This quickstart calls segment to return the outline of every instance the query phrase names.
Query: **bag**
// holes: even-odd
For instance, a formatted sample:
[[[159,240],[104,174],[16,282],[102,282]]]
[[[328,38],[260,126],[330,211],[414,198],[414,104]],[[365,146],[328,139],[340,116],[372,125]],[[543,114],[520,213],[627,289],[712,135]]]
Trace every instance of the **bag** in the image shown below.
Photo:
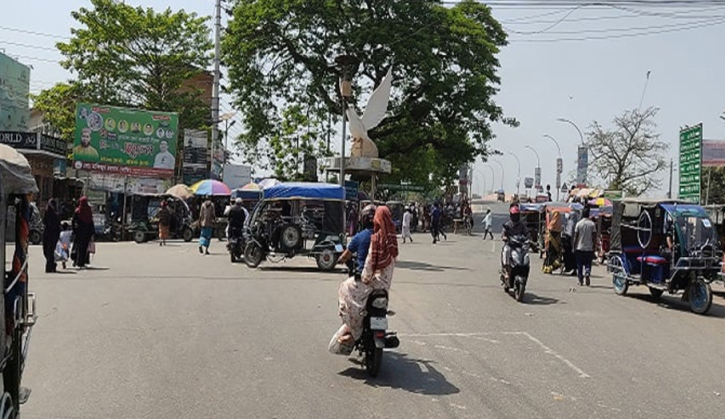
[[[90,240],[87,249],[87,253],[90,254],[94,254],[96,253],[96,249],[95,242]]]

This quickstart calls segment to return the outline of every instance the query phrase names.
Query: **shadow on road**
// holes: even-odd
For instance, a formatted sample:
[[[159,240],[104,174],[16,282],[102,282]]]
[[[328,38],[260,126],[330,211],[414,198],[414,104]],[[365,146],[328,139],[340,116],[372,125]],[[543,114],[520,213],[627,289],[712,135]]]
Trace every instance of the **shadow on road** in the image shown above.
[[[460,389],[451,383],[433,366],[434,362],[429,360],[421,360],[408,358],[406,354],[395,352],[385,352],[380,372],[377,378],[369,377],[363,367],[351,367],[339,373],[339,375],[361,380],[365,380],[365,384],[375,387],[385,387],[395,389],[401,389],[415,394],[436,395],[447,395],[460,393]]]
[[[647,294],[628,294],[627,297],[634,299],[654,303],[662,308],[696,314],[691,312],[689,302],[685,302],[681,300],[681,294],[674,296],[669,295],[656,298]],[[711,307],[706,316],[725,319],[725,307],[722,306],[713,302]]]
[[[398,269],[407,269],[414,270],[431,271],[440,272],[448,270],[471,271],[467,268],[444,266],[440,266],[432,265],[427,263],[415,261],[400,261],[400,260],[396,262],[395,267]]]
[[[318,268],[314,267],[286,266],[261,266],[257,268],[261,271],[280,272],[289,272],[308,273],[329,274],[333,274],[340,275],[344,273],[343,269],[336,268],[332,270],[328,271],[323,271]]]
[[[526,292],[524,296],[523,303],[530,305],[551,305],[559,303],[559,299],[548,297],[539,296],[533,293]]]

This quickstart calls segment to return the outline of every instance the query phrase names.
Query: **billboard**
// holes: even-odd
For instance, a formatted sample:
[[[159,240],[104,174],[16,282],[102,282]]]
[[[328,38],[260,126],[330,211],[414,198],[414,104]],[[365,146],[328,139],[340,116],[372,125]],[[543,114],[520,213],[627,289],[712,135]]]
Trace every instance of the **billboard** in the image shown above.
[[[28,131],[28,126],[30,117],[29,104],[29,92],[30,68],[0,52],[0,130],[9,131],[19,131],[23,132]]]
[[[577,171],[577,176],[576,180],[578,185],[587,185],[588,158],[588,151],[587,147],[583,146],[578,146]]]
[[[209,147],[207,131],[184,129],[184,142],[183,180],[186,185],[191,185],[201,180],[208,178],[209,174],[208,151]]]
[[[151,111],[83,103],[78,103],[76,109],[76,126],[73,152],[74,168],[97,172],[135,176],[172,176],[175,170],[178,129],[178,115],[174,113]]]
[[[680,131],[679,163],[679,199],[693,202],[699,204],[701,191],[702,144],[703,125],[701,124],[695,126],[686,128]]]

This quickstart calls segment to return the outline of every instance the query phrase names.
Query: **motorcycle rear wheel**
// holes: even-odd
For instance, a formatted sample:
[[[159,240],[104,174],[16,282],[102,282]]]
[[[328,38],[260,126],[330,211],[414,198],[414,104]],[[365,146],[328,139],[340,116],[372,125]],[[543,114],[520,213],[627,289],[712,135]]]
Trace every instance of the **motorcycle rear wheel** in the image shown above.
[[[253,243],[249,243],[245,248],[244,252],[244,256],[247,266],[251,268],[255,268],[261,263],[263,256],[262,250],[257,244]]]
[[[382,363],[383,353],[383,349],[375,347],[371,350],[367,351],[365,360],[365,364],[367,372],[369,376],[374,378],[378,376],[380,368]]]
[[[514,286],[514,295],[515,299],[519,302],[523,301],[524,296],[525,292],[525,286],[522,282],[517,282]]]

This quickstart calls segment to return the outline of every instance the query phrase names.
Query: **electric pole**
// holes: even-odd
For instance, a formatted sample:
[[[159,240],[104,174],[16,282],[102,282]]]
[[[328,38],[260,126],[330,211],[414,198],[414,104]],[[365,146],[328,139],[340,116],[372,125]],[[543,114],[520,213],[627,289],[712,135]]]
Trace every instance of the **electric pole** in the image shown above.
[[[221,0],[216,0],[215,5],[215,47],[214,64],[213,85],[212,108],[212,124],[211,153],[212,159],[210,167],[211,174],[209,178],[213,178],[213,170],[215,162],[215,152],[218,148],[219,136],[219,131],[218,127],[219,119],[220,99],[219,95],[220,79],[220,43],[221,21]]]

